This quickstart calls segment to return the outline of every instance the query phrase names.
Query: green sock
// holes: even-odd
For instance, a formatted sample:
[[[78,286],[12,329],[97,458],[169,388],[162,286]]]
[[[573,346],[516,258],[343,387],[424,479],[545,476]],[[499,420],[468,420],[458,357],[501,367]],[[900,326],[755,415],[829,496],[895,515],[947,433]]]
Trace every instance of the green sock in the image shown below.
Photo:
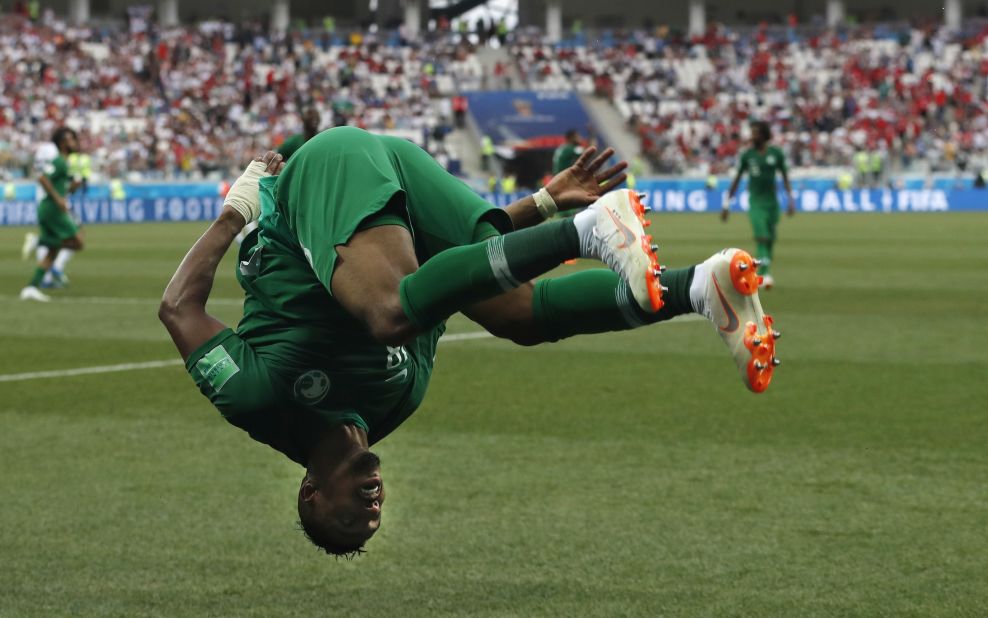
[[[548,340],[555,341],[578,334],[587,334],[626,330],[670,319],[676,316],[694,311],[689,296],[689,289],[693,279],[694,267],[670,270],[661,275],[661,282],[669,291],[663,293],[664,307],[655,313],[645,312],[634,299],[628,285],[613,271],[602,269],[589,270],[558,278],[541,280],[536,283],[533,299],[533,311],[536,321],[540,323]]]
[[[579,256],[579,240],[577,230],[571,219],[557,221],[495,237],[481,243],[451,248],[432,257],[416,272],[402,279],[399,290],[403,310],[410,321],[421,330],[428,330],[463,308],[480,301],[494,297],[554,268],[565,260]]]
[[[764,275],[769,273],[772,259],[772,249],[773,243],[769,240],[756,240],[756,258],[760,260],[761,264],[757,270],[757,274]]]
[[[43,281],[46,271],[47,270],[41,267],[37,267],[35,272],[33,276],[30,281],[29,286],[34,287],[38,287]]]

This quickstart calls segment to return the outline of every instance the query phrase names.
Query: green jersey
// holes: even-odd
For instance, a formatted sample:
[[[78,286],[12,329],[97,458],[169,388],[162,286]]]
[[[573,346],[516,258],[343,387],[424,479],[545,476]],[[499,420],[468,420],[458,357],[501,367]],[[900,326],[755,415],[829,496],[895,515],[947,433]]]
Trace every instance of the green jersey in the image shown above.
[[[286,138],[283,142],[277,149],[277,153],[282,155],[284,161],[288,161],[301,146],[305,144],[306,140],[303,134],[299,133]]]
[[[60,154],[46,166],[44,173],[51,183],[56,193],[63,197],[67,195],[71,178],[69,170],[68,162],[65,157]],[[49,202],[51,206],[57,208],[57,206],[46,193],[41,203]]]
[[[573,165],[583,151],[583,147],[566,142],[555,150],[553,156],[553,175],[557,174]]]
[[[59,206],[55,202],[47,193],[38,206],[37,212],[40,231],[39,244],[50,248],[60,247],[62,243],[78,234],[79,228],[71,216]],[[44,172],[57,194],[64,197],[68,194],[71,179],[68,163],[65,157],[59,155],[46,165]]]
[[[769,145],[763,154],[752,147],[742,154],[739,167],[739,172],[747,172],[749,179],[748,185],[750,206],[754,208],[771,207],[778,208],[776,177],[777,172],[786,172],[786,166],[785,157],[781,149]]]
[[[422,402],[432,372],[437,343],[445,328],[443,324],[402,347],[391,347],[375,342],[362,322],[352,317],[333,297],[330,285],[336,261],[336,249],[359,230],[377,225],[398,224],[410,229],[420,262],[449,247],[475,242],[478,228],[492,234],[510,230],[510,219],[444,170],[426,153],[406,140],[375,136],[356,128],[345,127],[324,132],[304,144],[279,176],[260,179],[262,214],[259,229],[241,244],[237,277],[245,293],[244,314],[236,332],[225,330],[188,357],[187,368],[202,390],[230,422],[304,465],[311,449],[327,430],[346,422],[366,429],[370,444],[379,441],[406,420]]]

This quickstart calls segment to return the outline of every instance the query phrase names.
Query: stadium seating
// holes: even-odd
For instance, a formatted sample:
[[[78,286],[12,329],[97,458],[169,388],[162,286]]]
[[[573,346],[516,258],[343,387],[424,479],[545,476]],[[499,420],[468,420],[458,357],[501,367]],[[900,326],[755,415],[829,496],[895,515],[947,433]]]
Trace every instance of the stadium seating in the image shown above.
[[[730,170],[746,136],[746,119],[767,119],[780,131],[776,139],[788,152],[793,165],[805,167],[850,166],[856,152],[877,153],[887,170],[958,171],[975,163],[983,164],[988,146],[988,121],[982,104],[988,65],[983,59],[986,29],[961,35],[944,30],[908,28],[857,29],[836,35],[824,32],[800,34],[793,30],[772,33],[761,27],[741,33],[714,26],[705,37],[689,40],[662,33],[637,32],[604,42],[547,46],[536,34],[519,34],[511,49],[520,71],[532,88],[576,90],[610,99],[641,140],[642,149],[659,171],[669,173],[695,172],[720,173]]]
[[[92,153],[96,167],[107,175],[149,178],[198,177],[212,173],[229,174],[258,151],[273,146],[300,129],[299,108],[312,103],[321,110],[324,126],[348,124],[409,137],[446,161],[452,158],[441,140],[454,122],[450,98],[455,89],[479,85],[483,72],[471,48],[440,38],[416,47],[379,44],[371,34],[345,42],[297,32],[275,40],[260,30],[212,21],[135,37],[126,32],[71,28],[56,20],[41,24],[9,16],[0,20],[0,152],[0,175],[15,177],[31,174],[33,154],[59,124],[81,127],[82,147]]]
[[[321,32],[293,32],[286,38],[272,38],[259,27],[209,22],[134,37],[123,31],[72,28],[54,19],[41,25],[10,16],[0,21],[0,176],[29,176],[34,151],[60,123],[81,127],[83,144],[105,175],[150,178],[227,175],[258,150],[276,144],[300,128],[299,107],[313,102],[322,112],[324,126],[344,123],[410,137],[445,161],[457,158],[442,141],[453,125],[452,94],[491,85],[472,47],[450,34],[410,47],[391,35],[357,34],[344,40]],[[796,167],[851,166],[856,152],[876,153],[886,171],[952,171],[985,167],[988,144],[988,119],[982,105],[988,71],[984,30],[960,35],[928,28],[863,28],[840,33],[754,30],[732,31],[716,25],[703,37],[687,40],[664,31],[611,34],[550,47],[539,32],[516,32],[510,49],[526,87],[538,90],[572,90],[609,99],[640,139],[642,152],[660,173],[726,173],[747,138],[747,119],[768,119],[778,131],[776,138]]]

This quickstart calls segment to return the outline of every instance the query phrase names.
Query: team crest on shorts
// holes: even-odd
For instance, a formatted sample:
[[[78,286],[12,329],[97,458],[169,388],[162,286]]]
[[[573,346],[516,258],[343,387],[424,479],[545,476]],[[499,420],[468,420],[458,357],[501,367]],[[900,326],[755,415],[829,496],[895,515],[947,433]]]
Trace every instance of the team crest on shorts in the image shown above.
[[[330,380],[327,374],[320,370],[309,370],[298,377],[294,385],[294,395],[296,399],[306,404],[313,405],[318,403],[324,399],[330,390],[331,384]]]

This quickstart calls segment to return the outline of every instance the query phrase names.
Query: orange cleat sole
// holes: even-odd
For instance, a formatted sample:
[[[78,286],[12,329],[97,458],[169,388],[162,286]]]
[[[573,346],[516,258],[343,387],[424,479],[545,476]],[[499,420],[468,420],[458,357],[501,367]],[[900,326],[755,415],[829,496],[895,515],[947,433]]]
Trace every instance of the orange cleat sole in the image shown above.
[[[660,264],[657,252],[658,247],[652,243],[652,235],[646,235],[641,238],[642,247],[649,259],[651,267],[646,273],[646,280],[650,304],[654,313],[658,311],[665,305],[661,295],[667,289],[661,285],[661,275],[666,269]],[[629,195],[632,208],[643,228],[650,227],[651,223],[646,217],[646,210],[637,192],[629,190]]]
[[[746,322],[743,343],[751,355],[746,371],[749,387],[754,393],[763,393],[771,383],[775,368],[782,363],[776,356],[776,340],[781,334],[773,329],[773,318],[769,315],[764,315],[756,294],[762,282],[762,277],[756,274],[758,263],[746,251],[738,251],[733,257],[730,264],[730,274],[733,286],[741,294],[751,297],[758,313],[763,315],[763,329],[753,322]]]

